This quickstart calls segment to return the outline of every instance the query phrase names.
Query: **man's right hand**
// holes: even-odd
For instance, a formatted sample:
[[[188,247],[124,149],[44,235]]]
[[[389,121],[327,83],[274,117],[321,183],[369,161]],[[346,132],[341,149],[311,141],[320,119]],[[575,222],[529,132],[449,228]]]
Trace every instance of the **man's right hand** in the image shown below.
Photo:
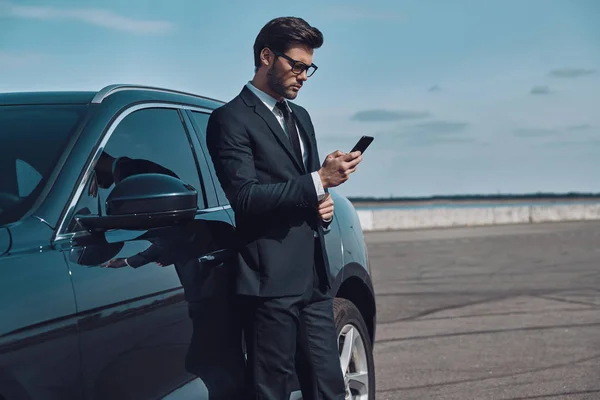
[[[348,180],[350,174],[354,172],[362,159],[361,151],[357,151],[350,153],[345,153],[338,150],[337,151],[328,155],[325,160],[322,166],[318,172],[324,188],[336,187]]]

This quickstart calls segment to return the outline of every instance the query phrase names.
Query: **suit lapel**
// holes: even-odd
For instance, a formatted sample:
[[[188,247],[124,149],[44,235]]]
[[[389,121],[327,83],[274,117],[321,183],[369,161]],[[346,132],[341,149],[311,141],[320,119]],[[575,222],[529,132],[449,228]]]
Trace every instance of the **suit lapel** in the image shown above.
[[[247,105],[254,108],[254,112],[264,120],[277,140],[287,153],[301,173],[305,173],[305,169],[301,162],[303,160],[297,160],[294,154],[290,141],[274,115],[245,85],[240,95]]]

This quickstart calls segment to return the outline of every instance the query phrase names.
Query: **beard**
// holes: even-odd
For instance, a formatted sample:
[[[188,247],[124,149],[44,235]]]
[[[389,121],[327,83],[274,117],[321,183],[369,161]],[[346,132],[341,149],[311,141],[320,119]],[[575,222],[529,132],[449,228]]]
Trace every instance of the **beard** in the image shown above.
[[[292,100],[297,97],[297,93],[284,84],[284,80],[282,75],[275,68],[275,64],[272,64],[267,73],[267,84],[272,91],[282,97],[288,99]]]

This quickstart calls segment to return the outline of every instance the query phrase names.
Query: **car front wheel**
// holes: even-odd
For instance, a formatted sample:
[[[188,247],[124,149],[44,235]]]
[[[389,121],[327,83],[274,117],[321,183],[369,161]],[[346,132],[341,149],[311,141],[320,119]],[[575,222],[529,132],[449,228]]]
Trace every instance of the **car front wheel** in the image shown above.
[[[346,392],[346,400],[375,400],[375,377],[373,351],[366,324],[356,306],[350,300],[339,298],[334,298],[334,311],[340,358],[340,363],[344,377]]]

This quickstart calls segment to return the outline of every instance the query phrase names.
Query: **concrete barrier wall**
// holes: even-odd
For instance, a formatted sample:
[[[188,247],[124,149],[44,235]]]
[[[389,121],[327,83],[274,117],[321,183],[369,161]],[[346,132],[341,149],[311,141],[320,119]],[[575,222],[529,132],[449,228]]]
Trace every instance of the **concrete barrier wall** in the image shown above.
[[[600,203],[590,203],[585,204],[513,206],[495,206],[424,208],[398,209],[357,209],[363,230],[368,231],[414,229],[440,227],[477,226],[522,223],[534,223],[559,221],[600,220]]]

